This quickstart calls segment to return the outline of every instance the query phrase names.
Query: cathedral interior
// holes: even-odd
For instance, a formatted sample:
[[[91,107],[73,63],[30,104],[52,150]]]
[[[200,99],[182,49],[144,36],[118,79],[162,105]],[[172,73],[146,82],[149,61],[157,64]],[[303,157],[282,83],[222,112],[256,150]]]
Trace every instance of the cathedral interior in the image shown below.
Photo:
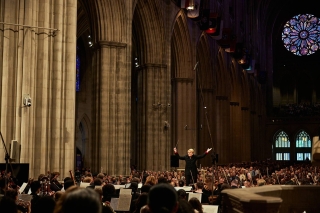
[[[129,174],[132,165],[141,170],[172,170],[171,156],[175,147],[183,154],[191,147],[200,155],[208,148],[213,148],[212,156],[222,165],[234,162],[270,160],[289,161],[301,161],[312,158],[313,141],[317,142],[320,129],[320,76],[319,72],[320,13],[315,0],[297,3],[287,0],[160,0],[44,0],[0,0],[0,130],[3,143],[0,147],[0,162],[5,164],[6,152],[11,155],[12,163],[28,164],[29,176],[33,177],[47,171],[58,171],[64,176],[71,170],[84,167],[114,175]],[[212,166],[212,157],[206,157],[197,162],[202,166]]]

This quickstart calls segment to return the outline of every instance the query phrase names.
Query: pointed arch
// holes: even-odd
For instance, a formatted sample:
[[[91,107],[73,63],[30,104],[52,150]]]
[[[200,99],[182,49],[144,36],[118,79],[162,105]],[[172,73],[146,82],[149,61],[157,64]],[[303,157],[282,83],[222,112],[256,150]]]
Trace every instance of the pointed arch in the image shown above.
[[[240,95],[241,91],[241,87],[239,83],[242,82],[238,79],[237,66],[235,60],[233,59],[230,66],[230,100],[234,102],[240,102],[240,100],[239,100],[241,96]]]
[[[172,68],[173,72],[172,74],[174,78],[189,78],[193,77],[192,73],[192,69],[189,68],[192,67],[192,54],[191,41],[189,32],[187,24],[187,18],[183,10],[180,10],[177,15],[173,26],[172,35],[172,40],[171,44],[172,52]]]
[[[312,149],[311,151],[312,144],[312,140],[310,136],[304,129],[300,129],[297,133],[295,139],[295,145],[294,143],[295,149],[295,156],[297,161],[303,161],[307,159],[311,160],[311,155]]]
[[[230,81],[228,77],[227,78],[226,63],[225,59],[224,50],[221,48],[220,48],[217,55],[217,66],[216,73],[215,71],[216,76],[217,94],[220,95],[229,96],[228,90],[229,91],[231,90],[226,88],[230,85]],[[220,82],[224,82],[223,84]]]
[[[76,126],[80,134],[79,133],[80,138],[77,140],[76,141],[76,146],[81,152],[84,157],[87,153],[88,155],[88,147],[91,147],[90,141],[91,133],[91,124],[89,116],[85,113],[79,118],[81,118],[79,123]]]
[[[158,17],[164,17],[161,13],[161,6],[155,1],[138,1],[135,10],[133,20],[133,24],[136,32],[139,32],[138,43],[142,45],[140,51],[141,49],[141,64],[147,63],[162,64],[165,57],[166,52],[165,45],[163,45],[165,41],[164,22]]]
[[[120,35],[125,35],[129,32],[126,32],[127,28],[118,26],[125,26],[127,25],[126,21],[128,20],[126,9],[127,9],[126,4],[122,1],[114,1],[108,0],[104,1],[98,0],[94,0],[92,1],[82,1],[83,5],[87,10],[89,15],[90,23],[92,23],[91,28],[91,32],[93,33],[94,41],[111,41],[115,42],[126,43],[126,37]]]
[[[274,135],[273,144],[273,148],[274,156],[275,160],[289,160],[291,159],[290,152],[291,145],[290,141],[289,136],[284,130],[278,130]]]

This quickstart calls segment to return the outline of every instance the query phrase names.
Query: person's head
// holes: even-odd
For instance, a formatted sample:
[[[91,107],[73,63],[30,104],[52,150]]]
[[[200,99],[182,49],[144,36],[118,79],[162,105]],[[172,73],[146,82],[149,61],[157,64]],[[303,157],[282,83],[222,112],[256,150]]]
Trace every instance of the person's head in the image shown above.
[[[145,185],[141,186],[140,192],[143,193],[144,192],[148,193],[150,191],[151,185]]]
[[[12,198],[13,200],[17,200],[18,196],[18,193],[16,189],[9,189],[11,188],[7,189],[6,194],[6,196]]]
[[[168,183],[168,181],[166,177],[160,176],[158,179],[158,184],[163,183]]]
[[[4,197],[0,199],[0,206],[1,212],[12,213],[17,213],[18,211],[17,206],[15,200],[7,196],[4,196]]]
[[[101,186],[103,182],[102,179],[98,178],[94,178],[93,184],[96,186],[97,184],[97,186]]]
[[[85,177],[82,181],[82,182],[87,183],[91,183],[92,182],[92,178],[90,177]]]
[[[5,178],[0,177],[0,188],[4,190],[6,187],[6,182]]]
[[[237,188],[239,183],[237,179],[233,179],[235,180],[232,180],[230,186],[231,184],[231,187],[235,188],[236,186]]]
[[[57,191],[54,195],[54,200],[57,202],[64,193],[65,192],[59,191]]]
[[[102,187],[103,195],[105,197],[109,196],[114,195],[116,191],[114,185],[112,184],[108,184],[110,183],[107,184]]]
[[[135,193],[137,192],[138,188],[138,183],[135,182],[131,182],[129,188],[130,189],[132,189],[132,192]]]
[[[193,208],[189,202],[187,200],[183,199],[179,199],[179,207],[177,213],[195,213],[194,209]]]
[[[140,209],[147,204],[148,194],[149,193],[143,192],[145,193],[141,193],[138,198],[136,202],[135,209],[137,210],[134,212],[140,212]]]
[[[49,196],[41,196],[39,199],[32,208],[33,208],[32,213],[53,213],[56,203],[53,197]]]
[[[71,213],[75,212],[80,213],[101,213],[102,211],[102,206],[101,201],[97,192],[90,188],[79,188],[75,186],[72,186],[64,193],[57,203],[56,206],[54,213]]]
[[[34,194],[38,194],[40,192],[41,186],[40,181],[33,181],[30,185],[31,193]]]
[[[187,152],[189,157],[192,157],[190,156],[194,155],[194,150],[193,149],[189,149]]]
[[[106,176],[102,173],[98,173],[97,176],[98,179],[99,177],[102,181],[105,177]]]
[[[165,213],[163,212],[169,213],[173,213],[177,212],[178,208],[178,198],[177,193],[173,186],[169,184],[158,184],[153,186],[150,190],[148,194],[148,200],[147,204],[149,208],[152,213]]]
[[[185,184],[186,183],[182,180],[179,180],[178,185],[179,187],[183,187]]]
[[[72,179],[71,177],[65,177],[64,179],[64,183],[65,182],[69,180],[73,180]]]
[[[71,179],[70,179],[64,182],[64,190],[66,190],[70,187],[74,185],[75,185],[73,180]]]
[[[156,178],[154,177],[156,176],[148,176],[146,179],[145,185],[146,184],[148,184],[152,186],[156,184],[157,182]]]
[[[204,187],[204,183],[202,181],[198,181],[196,184],[197,189],[203,189]]]
[[[194,197],[192,198],[188,201],[193,208],[194,209],[198,211],[199,213],[203,213],[203,208],[201,202],[196,198]]]
[[[177,192],[179,200],[180,199],[185,199],[186,201],[187,197],[187,194],[185,190],[183,189],[179,189]]]

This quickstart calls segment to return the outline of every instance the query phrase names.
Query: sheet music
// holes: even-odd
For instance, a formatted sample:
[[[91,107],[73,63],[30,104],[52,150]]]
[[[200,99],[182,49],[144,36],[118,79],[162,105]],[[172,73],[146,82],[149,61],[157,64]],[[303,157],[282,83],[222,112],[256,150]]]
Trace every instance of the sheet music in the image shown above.
[[[28,184],[24,182],[19,189],[19,192],[22,193],[23,193],[23,192],[27,185]]]
[[[128,211],[130,210],[130,206],[132,197],[131,192],[132,194],[132,189],[127,189],[121,188],[120,191],[118,202],[116,208],[112,208],[116,211]]]
[[[34,197],[32,195],[26,194],[18,194],[18,199],[20,199],[24,201],[32,201],[30,200]]]
[[[91,184],[89,183],[81,182],[80,184],[80,188],[85,188]]]
[[[112,209],[116,210],[118,207],[119,198],[111,198],[110,205],[112,208]]]
[[[95,185],[95,189],[99,188],[102,189],[102,188],[101,184],[99,187],[99,185]]]
[[[186,191],[187,192],[192,190],[192,186],[186,186],[182,187],[174,187],[176,190],[177,191],[180,189],[182,189]]]
[[[219,206],[217,205],[202,205],[203,209],[203,213],[218,213],[218,210]]]
[[[120,194],[119,192],[120,195],[124,194],[128,194],[127,195],[129,194],[131,197],[132,189],[128,189],[122,188],[120,190]]]
[[[191,193],[193,192],[187,194],[190,195],[188,197],[188,201],[192,198],[194,197],[197,198],[201,203],[202,193]]]
[[[114,185],[115,189],[117,190],[118,189],[125,188],[125,185]]]

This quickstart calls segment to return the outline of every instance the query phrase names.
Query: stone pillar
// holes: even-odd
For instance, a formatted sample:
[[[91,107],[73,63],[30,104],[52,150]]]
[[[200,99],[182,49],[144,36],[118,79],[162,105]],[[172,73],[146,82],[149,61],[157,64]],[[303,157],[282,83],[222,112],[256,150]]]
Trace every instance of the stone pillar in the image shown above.
[[[21,154],[20,163],[30,163],[30,170],[29,177],[36,177],[41,173],[59,171],[62,177],[68,175],[68,171],[74,167],[74,150],[75,90],[76,30],[77,1],[69,1],[57,0],[51,4],[47,1],[38,1],[34,0],[18,1],[17,0],[1,2],[1,17],[5,17],[0,21],[5,23],[0,25],[3,30],[0,31],[1,53],[0,63],[1,99],[1,129],[8,147],[13,138],[21,144]],[[25,96],[30,96],[32,102],[30,107],[25,107],[22,102]],[[2,156],[4,152],[0,150],[0,159],[4,159]]]
[[[218,162],[220,164],[228,163],[230,159],[229,160],[230,152],[230,146],[232,146],[232,142],[230,140],[230,126],[229,122],[230,114],[230,106],[229,99],[227,96],[220,95],[216,96],[216,119],[215,123],[216,139],[215,139],[217,143],[216,152],[219,155]]]
[[[196,81],[192,78],[180,78],[178,77],[174,79],[175,81],[175,119],[176,143],[178,143],[178,151],[180,155],[186,155],[188,149],[192,148],[195,150],[195,154],[202,154],[204,150],[197,150],[197,130],[196,107],[197,103],[196,94]],[[180,168],[184,168],[185,164],[185,161],[180,161]]]
[[[127,44],[118,42],[104,41],[98,41],[99,49],[95,52],[94,61],[94,86],[95,84],[94,92],[93,139],[92,150],[90,150],[91,156],[89,154],[87,160],[95,158],[95,161],[86,161],[90,166],[91,164],[96,172],[101,168],[109,174],[113,175],[124,174],[128,174],[130,170],[130,121],[131,115],[130,111],[131,101],[131,89],[130,85],[131,77],[131,70],[127,69]]]
[[[170,114],[172,105],[168,106],[170,95],[168,95],[170,91],[168,81],[170,74],[167,69],[167,66],[163,64],[144,64],[138,74],[138,85],[141,85],[138,89],[138,132],[138,154],[139,152],[138,161],[139,168],[157,171],[158,170],[166,170],[170,168],[170,153],[172,153],[172,149],[170,137],[171,127],[166,126],[165,121],[169,121],[168,115]]]

